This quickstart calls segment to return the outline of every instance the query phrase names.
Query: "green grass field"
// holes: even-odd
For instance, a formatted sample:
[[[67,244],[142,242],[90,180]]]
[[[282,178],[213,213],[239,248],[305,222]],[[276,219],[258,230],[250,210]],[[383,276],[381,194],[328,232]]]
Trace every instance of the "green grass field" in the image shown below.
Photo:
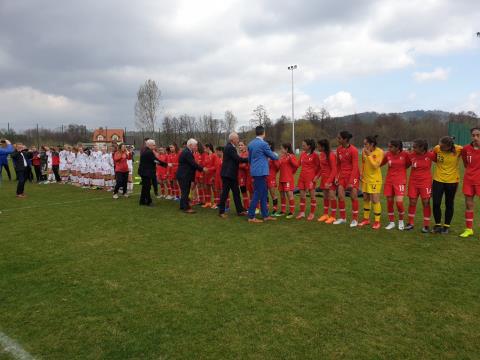
[[[13,182],[4,181],[0,188],[0,275],[0,331],[14,339],[36,358],[50,359],[480,359],[480,242],[477,237],[464,240],[457,236],[463,228],[463,199],[459,194],[452,234],[445,236],[419,233],[421,210],[417,210],[418,228],[413,232],[360,229],[283,219],[269,224],[248,224],[245,219],[232,216],[226,221],[218,218],[215,211],[200,209],[194,216],[180,213],[175,202],[157,199],[153,208],[138,207],[138,195],[113,201],[108,193],[80,189],[67,185],[26,185],[27,199],[15,199]],[[0,349],[0,358],[9,358],[10,354]]]

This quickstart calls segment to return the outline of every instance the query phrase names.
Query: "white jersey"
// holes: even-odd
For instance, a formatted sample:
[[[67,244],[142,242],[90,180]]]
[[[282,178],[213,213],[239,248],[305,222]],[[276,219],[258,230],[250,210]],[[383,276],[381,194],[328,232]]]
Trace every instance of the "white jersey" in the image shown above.
[[[59,167],[60,171],[65,170],[67,167],[67,157],[68,151],[64,150],[61,150],[59,153]]]
[[[52,169],[53,160],[52,157],[52,153],[49,149],[47,152],[46,150],[47,160],[47,165],[48,169]]]
[[[67,163],[67,169],[70,169],[74,167],[75,160],[76,158],[76,154],[72,151],[67,151],[66,161]]]
[[[88,156],[86,153],[82,152],[77,154],[77,159],[79,168],[82,173],[87,173],[88,171],[88,166],[87,162],[88,160]]]

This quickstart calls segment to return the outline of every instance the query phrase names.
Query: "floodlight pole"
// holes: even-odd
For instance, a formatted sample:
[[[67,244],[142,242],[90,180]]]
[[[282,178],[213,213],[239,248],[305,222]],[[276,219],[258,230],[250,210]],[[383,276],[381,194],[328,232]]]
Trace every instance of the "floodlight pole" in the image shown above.
[[[292,71],[291,72],[291,79],[292,93],[291,91],[292,99],[292,146],[294,153],[295,151],[295,126],[294,107],[294,70],[297,69],[297,65],[290,65],[292,66],[288,66],[288,70]]]

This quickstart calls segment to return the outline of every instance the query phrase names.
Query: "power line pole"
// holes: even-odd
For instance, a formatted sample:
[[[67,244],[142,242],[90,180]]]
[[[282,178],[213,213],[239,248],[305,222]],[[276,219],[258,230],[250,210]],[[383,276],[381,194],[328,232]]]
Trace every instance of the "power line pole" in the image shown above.
[[[296,152],[295,149],[295,126],[294,107],[294,71],[299,66],[295,65],[290,65],[292,66],[288,66],[288,70],[292,71],[291,72],[291,83],[292,91],[291,89],[292,101],[292,147],[294,152]]]

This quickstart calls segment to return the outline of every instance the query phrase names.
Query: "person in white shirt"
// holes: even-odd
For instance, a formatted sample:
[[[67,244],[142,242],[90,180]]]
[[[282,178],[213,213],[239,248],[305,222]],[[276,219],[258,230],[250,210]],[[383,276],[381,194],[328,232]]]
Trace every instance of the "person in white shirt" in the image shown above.
[[[59,153],[59,172],[61,180],[62,183],[66,183],[68,179],[67,172],[67,165],[68,145],[65,145]]]

